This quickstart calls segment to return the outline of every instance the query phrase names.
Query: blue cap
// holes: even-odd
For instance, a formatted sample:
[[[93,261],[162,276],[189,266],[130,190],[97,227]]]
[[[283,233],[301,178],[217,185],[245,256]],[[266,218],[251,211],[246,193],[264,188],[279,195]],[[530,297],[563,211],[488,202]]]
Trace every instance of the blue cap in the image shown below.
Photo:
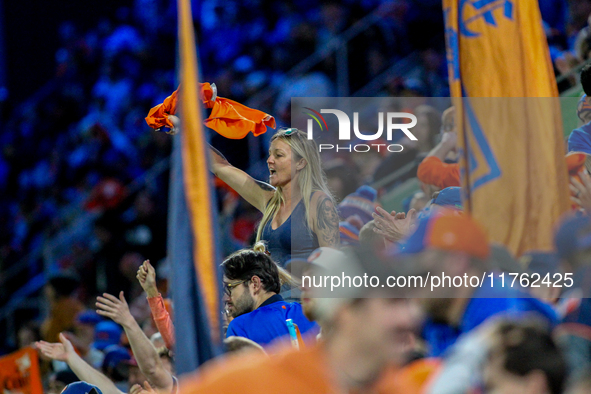
[[[433,200],[432,204],[454,208],[459,210],[463,210],[461,195],[461,187],[447,187],[439,192],[438,196]]]
[[[102,321],[103,321],[103,317],[101,316],[93,310],[88,310],[86,311],[80,312],[76,317],[77,322],[82,324],[95,325]]]
[[[117,324],[111,321],[104,321],[99,323],[95,327],[95,341],[93,345],[96,349],[101,350],[105,349],[108,345],[115,345],[120,343],[120,338],[123,331],[121,327]]]
[[[79,381],[81,382],[75,382],[68,385],[64,388],[61,394],[102,394],[102,391],[98,387],[85,382]]]
[[[122,346],[116,345],[110,345],[103,350],[105,355],[102,366],[103,370],[112,369],[116,368],[118,364],[122,361],[131,361],[131,356],[128,350]]]
[[[587,216],[571,216],[562,222],[554,238],[557,252],[560,258],[567,259],[580,252],[587,249],[591,249],[591,219]]]
[[[369,186],[363,185],[354,192],[346,196],[338,206],[338,210],[342,218],[346,220],[349,216],[358,215],[361,219],[364,225],[365,224],[373,219],[372,215],[375,211],[377,195],[377,191]]]

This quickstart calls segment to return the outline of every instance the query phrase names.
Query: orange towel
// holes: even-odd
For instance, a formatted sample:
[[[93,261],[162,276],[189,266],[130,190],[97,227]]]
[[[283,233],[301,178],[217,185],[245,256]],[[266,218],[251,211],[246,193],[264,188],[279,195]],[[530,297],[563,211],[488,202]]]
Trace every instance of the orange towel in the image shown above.
[[[221,97],[216,97],[213,87],[208,83],[201,83],[201,88],[200,97],[205,107],[212,109],[210,117],[204,121],[205,125],[225,137],[232,139],[242,139],[250,132],[257,136],[266,132],[268,126],[272,128],[276,127],[275,119],[271,116],[259,110],[253,109],[235,101]],[[165,99],[163,103],[156,106],[151,109],[146,119],[147,124],[154,129],[157,130],[163,127],[172,128],[173,126],[167,116],[176,114],[179,87],[178,89]]]

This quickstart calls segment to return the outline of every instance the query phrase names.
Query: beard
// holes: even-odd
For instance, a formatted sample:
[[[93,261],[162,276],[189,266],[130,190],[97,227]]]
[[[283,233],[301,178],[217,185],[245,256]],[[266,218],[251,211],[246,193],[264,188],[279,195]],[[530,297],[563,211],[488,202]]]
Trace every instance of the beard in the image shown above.
[[[245,291],[240,298],[235,299],[232,303],[233,307],[229,311],[233,319],[239,316],[254,311],[255,301],[249,292]]]
[[[312,322],[317,320],[317,315],[315,307],[315,300],[311,299],[310,299],[306,302],[302,302],[302,311],[304,315],[308,320]]]

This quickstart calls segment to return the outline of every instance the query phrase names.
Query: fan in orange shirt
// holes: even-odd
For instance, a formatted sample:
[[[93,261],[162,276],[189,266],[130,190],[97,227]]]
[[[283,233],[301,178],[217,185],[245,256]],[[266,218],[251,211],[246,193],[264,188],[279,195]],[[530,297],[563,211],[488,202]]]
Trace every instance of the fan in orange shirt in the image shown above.
[[[450,164],[443,162],[449,154],[455,150],[457,142],[457,134],[454,121],[455,111],[453,107],[449,107],[442,115],[442,126],[443,130],[441,142],[433,149],[428,154],[418,167],[417,176],[420,181],[427,185],[433,185],[441,189],[453,186],[460,186],[460,182],[459,165],[456,163]]]

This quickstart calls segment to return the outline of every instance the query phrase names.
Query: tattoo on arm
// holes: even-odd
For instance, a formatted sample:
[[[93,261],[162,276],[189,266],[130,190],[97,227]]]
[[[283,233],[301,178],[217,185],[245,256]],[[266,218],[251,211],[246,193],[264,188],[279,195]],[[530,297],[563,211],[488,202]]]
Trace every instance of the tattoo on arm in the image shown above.
[[[257,185],[258,187],[264,191],[268,191],[273,192],[275,191],[275,188],[269,184],[255,179],[254,181]]]
[[[317,213],[317,222],[318,236],[322,238],[325,243],[329,245],[339,245],[340,241],[339,226],[339,217],[334,205],[330,198],[326,197],[318,204]]]

